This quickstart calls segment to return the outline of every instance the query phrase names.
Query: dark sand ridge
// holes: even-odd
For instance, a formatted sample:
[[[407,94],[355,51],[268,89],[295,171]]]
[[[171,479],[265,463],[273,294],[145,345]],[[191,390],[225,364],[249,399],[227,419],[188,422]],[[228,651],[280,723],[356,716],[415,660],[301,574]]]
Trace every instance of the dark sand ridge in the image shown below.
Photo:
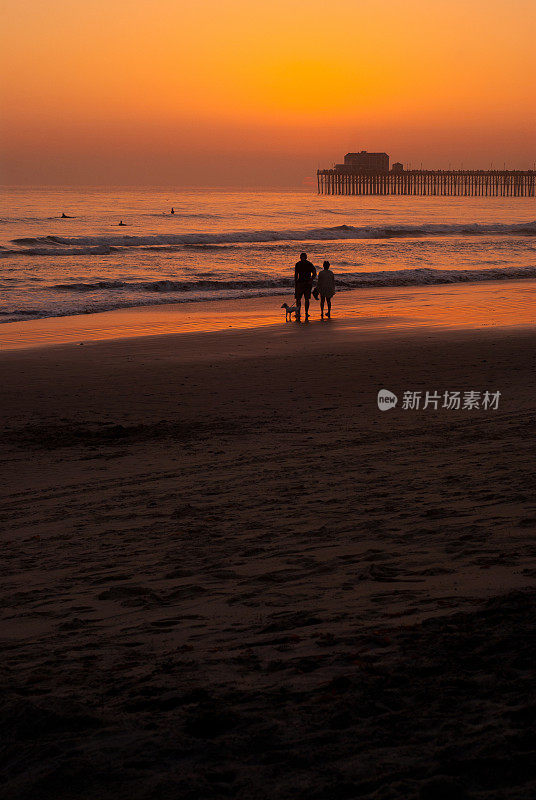
[[[533,723],[534,603],[536,504],[534,494],[534,330],[361,333],[345,323],[330,327],[284,328],[160,337],[1,354],[4,473],[0,511],[2,523],[3,703],[5,797],[120,798],[124,797],[353,798],[527,798],[535,794]],[[405,390],[501,390],[499,411],[377,411],[376,392],[385,386],[399,395]]]

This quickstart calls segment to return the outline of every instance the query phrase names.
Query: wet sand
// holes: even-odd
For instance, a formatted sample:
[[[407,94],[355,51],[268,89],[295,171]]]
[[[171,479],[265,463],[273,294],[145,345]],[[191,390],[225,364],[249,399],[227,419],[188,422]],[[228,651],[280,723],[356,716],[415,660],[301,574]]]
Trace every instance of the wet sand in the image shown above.
[[[536,587],[534,464],[535,331],[531,327],[452,330],[361,327],[346,319],[330,323],[149,337],[3,352],[1,398],[4,475],[0,503],[2,534],[2,774],[5,798],[314,798],[373,798],[381,800],[484,798],[522,800],[534,795],[534,614]],[[401,399],[405,391],[501,391],[498,410],[402,410]],[[375,398],[382,387],[401,398],[395,410],[379,412]]]
[[[337,292],[334,302],[334,315],[340,327],[343,322],[362,334],[385,332],[391,334],[401,330],[430,329],[446,330],[535,325],[536,281],[528,279],[516,280],[445,284],[430,286],[379,286]],[[198,301],[126,308],[98,313],[22,321],[0,325],[0,351],[74,343],[175,334],[255,329],[275,325],[279,328],[285,316],[280,307],[283,302],[294,303],[291,290],[283,295],[209,301]],[[311,300],[311,327],[320,323],[319,303]]]

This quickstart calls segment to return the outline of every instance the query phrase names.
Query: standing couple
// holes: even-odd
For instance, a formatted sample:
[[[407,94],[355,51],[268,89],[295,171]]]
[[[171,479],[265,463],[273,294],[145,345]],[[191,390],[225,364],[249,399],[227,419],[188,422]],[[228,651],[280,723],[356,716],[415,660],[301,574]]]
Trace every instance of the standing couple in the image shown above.
[[[306,253],[301,253],[300,260],[295,266],[295,295],[297,310],[297,315],[299,318],[301,310],[301,298],[304,297],[305,311],[305,319],[309,319],[309,307],[311,294],[313,285],[313,281],[317,274],[316,268],[312,263],[308,261]],[[333,272],[331,271],[329,261],[323,261],[323,270],[318,273],[317,287],[314,289],[313,294],[316,300],[320,295],[321,317],[324,320],[324,307],[327,302],[327,317],[330,318],[331,314],[331,299],[335,292],[335,281]]]

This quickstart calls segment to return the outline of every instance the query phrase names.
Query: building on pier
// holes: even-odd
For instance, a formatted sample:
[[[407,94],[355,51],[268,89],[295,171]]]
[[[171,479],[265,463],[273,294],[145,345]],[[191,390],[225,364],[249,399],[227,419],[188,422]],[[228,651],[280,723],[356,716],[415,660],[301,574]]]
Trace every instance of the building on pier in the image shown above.
[[[347,153],[344,158],[344,164],[336,165],[336,169],[343,171],[354,171],[364,173],[383,173],[385,174],[389,172],[389,156],[385,153],[370,153],[366,151],[362,151],[358,153]]]

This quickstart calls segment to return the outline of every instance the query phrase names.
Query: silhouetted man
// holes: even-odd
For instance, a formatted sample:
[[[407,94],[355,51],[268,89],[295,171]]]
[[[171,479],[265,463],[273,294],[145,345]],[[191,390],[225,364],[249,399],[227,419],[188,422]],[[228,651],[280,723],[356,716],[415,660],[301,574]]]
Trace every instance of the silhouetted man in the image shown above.
[[[309,315],[309,306],[313,281],[316,275],[316,269],[312,263],[308,261],[306,253],[301,253],[300,257],[300,261],[295,264],[295,296],[297,308],[297,316],[300,316],[301,306],[301,298],[304,297],[305,303],[305,318],[308,319]]]

